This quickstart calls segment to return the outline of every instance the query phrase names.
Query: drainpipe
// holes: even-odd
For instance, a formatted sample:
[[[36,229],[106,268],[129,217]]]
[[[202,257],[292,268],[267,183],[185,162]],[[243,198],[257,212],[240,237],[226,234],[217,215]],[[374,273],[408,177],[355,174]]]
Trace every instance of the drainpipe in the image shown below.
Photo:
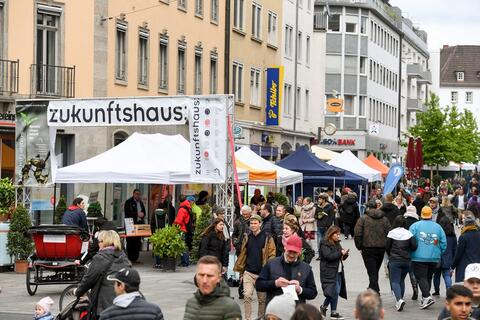
[[[295,44],[294,65],[294,109],[293,130],[295,133],[296,129],[296,121],[297,109],[301,106],[297,106],[297,102],[298,98],[297,96],[298,68],[298,34],[299,12],[299,0],[296,0],[296,7],[295,28]],[[294,141],[296,141],[296,136],[294,132]]]
[[[400,152],[401,130],[401,106],[402,98],[401,100],[402,92],[402,50],[403,34],[401,34],[399,38],[399,65],[398,86],[398,102],[397,119],[398,131],[397,136],[399,143],[397,147],[399,147],[397,149],[398,159],[400,159]],[[407,83],[408,85],[408,81],[407,79]],[[408,121],[408,116],[407,119]],[[408,127],[408,122],[407,125]]]
[[[226,0],[225,3],[225,36],[224,59],[224,91],[225,95],[230,93],[229,85],[230,69],[229,70],[230,62],[230,35],[231,31],[230,22],[230,14],[231,0]]]

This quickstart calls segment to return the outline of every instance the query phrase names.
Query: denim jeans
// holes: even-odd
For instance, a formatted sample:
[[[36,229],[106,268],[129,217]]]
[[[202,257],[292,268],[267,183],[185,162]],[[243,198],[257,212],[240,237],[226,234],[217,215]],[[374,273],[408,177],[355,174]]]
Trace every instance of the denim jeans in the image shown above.
[[[410,262],[402,261],[389,261],[389,271],[392,290],[394,294],[397,301],[403,299],[405,291],[405,280],[406,276],[409,272],[410,268]]]
[[[446,269],[442,268],[439,268],[434,271],[433,281],[435,293],[440,291],[440,283],[441,277],[442,275],[445,283],[446,290],[452,286],[452,279],[450,273],[450,271],[447,267]]]
[[[326,297],[323,303],[323,306],[328,307],[329,304],[331,307],[331,312],[335,312],[337,310],[338,300],[339,295],[341,287],[342,282],[342,278],[340,273],[337,273],[336,285],[336,289],[335,296],[333,297]]]
[[[323,239],[328,228],[323,227],[319,228],[317,227],[316,235],[317,237],[317,249],[320,255],[320,243]]]

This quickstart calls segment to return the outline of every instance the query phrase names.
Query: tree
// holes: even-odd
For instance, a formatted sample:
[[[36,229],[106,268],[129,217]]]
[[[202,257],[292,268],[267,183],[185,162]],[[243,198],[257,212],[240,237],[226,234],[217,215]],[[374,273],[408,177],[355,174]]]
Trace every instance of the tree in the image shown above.
[[[453,145],[451,140],[449,137],[449,131],[447,125],[447,115],[440,109],[438,96],[432,93],[428,102],[426,105],[426,111],[417,114],[417,125],[410,127],[408,131],[410,135],[421,138],[423,145],[423,155],[424,163],[431,166],[447,165],[450,159]]]
[[[198,261],[199,257],[199,253],[200,245],[202,237],[201,235],[206,228],[212,223],[212,208],[207,204],[203,205],[200,205],[201,209],[202,209],[202,213],[198,219],[197,218],[192,244],[192,252],[190,252],[190,258],[192,262]]]
[[[56,206],[55,211],[55,216],[54,220],[55,224],[60,224],[62,223],[62,219],[64,214],[67,209],[67,206],[65,197],[62,195],[59,200]]]

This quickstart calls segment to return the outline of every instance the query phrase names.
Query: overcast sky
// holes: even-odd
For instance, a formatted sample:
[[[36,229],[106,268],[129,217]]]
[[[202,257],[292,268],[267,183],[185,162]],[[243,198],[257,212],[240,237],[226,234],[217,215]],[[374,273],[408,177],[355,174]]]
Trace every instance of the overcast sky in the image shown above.
[[[444,44],[453,45],[467,44],[480,45],[480,0],[390,0],[391,5],[400,7],[402,11],[403,16],[412,20],[414,26],[419,27],[428,33],[428,46],[430,51],[438,51]]]

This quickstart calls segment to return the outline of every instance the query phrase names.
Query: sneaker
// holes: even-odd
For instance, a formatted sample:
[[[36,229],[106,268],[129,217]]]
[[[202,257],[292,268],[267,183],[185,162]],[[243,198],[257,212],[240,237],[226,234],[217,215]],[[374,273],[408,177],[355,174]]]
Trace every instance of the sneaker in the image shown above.
[[[323,318],[326,318],[326,315],[328,307],[326,306],[321,305],[320,307],[320,311],[321,313]]]
[[[431,296],[430,296],[426,298],[422,298],[421,303],[421,304],[420,308],[422,309],[426,309],[430,306],[434,304],[435,302]]]
[[[396,303],[395,306],[397,310],[398,311],[402,311],[405,305],[405,301],[403,299],[399,299]]]
[[[335,312],[330,314],[330,319],[333,320],[342,320],[346,319],[337,312]]]
[[[440,292],[438,291],[436,291],[431,295],[436,296],[440,296]]]

